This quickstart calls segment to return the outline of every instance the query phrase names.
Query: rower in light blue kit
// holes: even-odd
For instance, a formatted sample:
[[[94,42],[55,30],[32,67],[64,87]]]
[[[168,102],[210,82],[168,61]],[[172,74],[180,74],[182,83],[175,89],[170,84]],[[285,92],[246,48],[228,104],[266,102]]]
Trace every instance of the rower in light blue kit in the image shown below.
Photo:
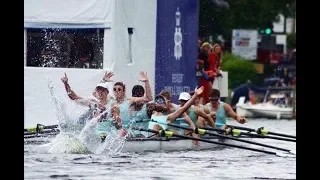
[[[220,91],[217,89],[212,89],[209,94],[209,98],[210,102],[205,105],[208,107],[210,114],[210,116],[216,119],[216,126],[223,129],[226,128],[226,115],[230,116],[231,117],[241,124],[247,123],[248,121],[246,118],[242,117],[241,117],[234,112],[230,105],[224,102],[220,101]]]

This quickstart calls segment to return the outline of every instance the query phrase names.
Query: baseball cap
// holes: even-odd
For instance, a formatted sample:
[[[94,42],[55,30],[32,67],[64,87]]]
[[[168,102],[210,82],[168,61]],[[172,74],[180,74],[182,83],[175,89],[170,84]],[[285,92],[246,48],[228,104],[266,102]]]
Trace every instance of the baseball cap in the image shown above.
[[[108,85],[107,83],[99,83],[99,85],[98,83],[96,87],[101,87],[106,89],[109,90]]]
[[[187,101],[191,98],[190,94],[186,92],[181,92],[183,93],[180,93],[178,101],[179,100],[183,100]]]

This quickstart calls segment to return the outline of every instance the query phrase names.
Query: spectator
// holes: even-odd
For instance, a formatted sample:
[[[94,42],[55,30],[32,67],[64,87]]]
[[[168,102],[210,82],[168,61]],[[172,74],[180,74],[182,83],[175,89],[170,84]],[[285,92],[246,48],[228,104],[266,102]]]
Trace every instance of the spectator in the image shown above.
[[[198,55],[198,68],[201,68],[197,70],[203,72],[204,72],[210,76],[212,77],[213,75],[212,73],[213,71],[210,72],[210,64],[212,64],[213,63],[209,61],[213,58],[209,59],[209,55],[210,56],[212,57],[211,52],[211,45],[207,42],[206,42],[202,44],[200,51]],[[211,88],[209,85],[208,78],[200,77],[199,84],[199,85],[204,87],[204,90],[202,94],[200,96],[199,94],[201,104],[205,104],[209,102],[209,91]]]

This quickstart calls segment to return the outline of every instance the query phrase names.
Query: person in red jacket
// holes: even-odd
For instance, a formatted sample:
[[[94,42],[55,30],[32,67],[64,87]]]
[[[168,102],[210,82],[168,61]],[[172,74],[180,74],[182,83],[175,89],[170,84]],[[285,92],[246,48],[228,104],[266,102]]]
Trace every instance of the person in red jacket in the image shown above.
[[[215,44],[212,48],[212,53],[209,55],[212,56],[208,59],[210,59],[209,65],[210,63],[210,67],[209,69],[214,72],[211,73],[213,73],[213,77],[210,82],[209,80],[209,86],[211,87],[210,91],[212,89],[213,81],[214,81],[214,77],[218,77],[221,76],[221,72],[222,56],[222,48],[220,44]],[[218,89],[220,88],[216,87],[214,87]]]
[[[197,68],[198,66],[198,72],[201,72],[201,75],[199,81],[199,86],[203,86],[204,87],[204,91],[203,92],[200,96],[200,100],[201,104],[207,104],[209,101],[209,92],[212,88],[212,85],[214,77],[214,68],[213,70],[214,63],[213,54],[211,51],[211,45],[207,42],[206,42],[201,45],[201,49],[198,55]]]

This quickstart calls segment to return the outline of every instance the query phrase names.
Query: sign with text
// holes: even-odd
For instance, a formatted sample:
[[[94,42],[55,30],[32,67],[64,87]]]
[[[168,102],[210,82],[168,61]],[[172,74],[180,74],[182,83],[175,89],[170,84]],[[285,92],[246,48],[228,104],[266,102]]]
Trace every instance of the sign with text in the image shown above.
[[[197,50],[198,28],[198,16],[199,0],[157,0],[157,22],[156,49],[155,90],[157,95],[162,90],[170,90],[172,97],[172,102],[177,103],[178,97],[181,92],[191,92],[196,86],[196,70]]]
[[[244,58],[248,60],[256,60],[257,56],[258,40],[258,34],[257,30],[250,30],[238,29],[234,29],[232,33],[232,53],[239,56]]]

